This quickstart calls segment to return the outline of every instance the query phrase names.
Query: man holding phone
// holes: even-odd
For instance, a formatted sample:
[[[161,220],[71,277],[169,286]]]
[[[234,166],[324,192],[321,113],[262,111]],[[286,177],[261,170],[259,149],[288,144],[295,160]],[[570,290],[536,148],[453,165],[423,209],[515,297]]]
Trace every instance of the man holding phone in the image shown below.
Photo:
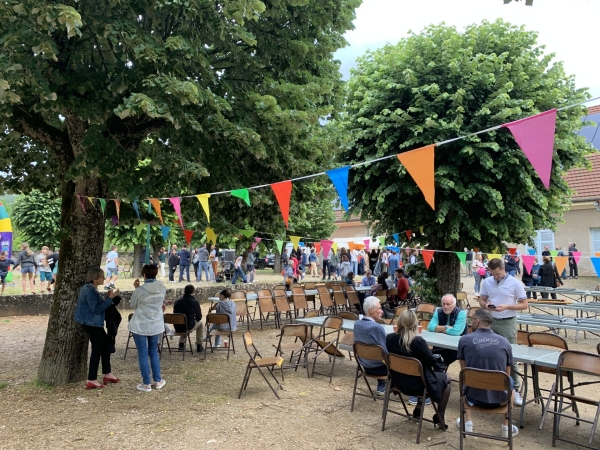
[[[488,270],[492,276],[482,281],[479,302],[481,307],[491,312],[494,320],[491,328],[495,333],[504,337],[512,344],[516,344],[517,331],[516,326],[516,319],[517,311],[528,309],[528,304],[526,294],[522,283],[505,271],[504,261],[496,258],[488,261]],[[516,364],[513,364],[510,374],[514,382],[514,403],[517,407],[522,405],[522,399],[519,393],[520,385]]]

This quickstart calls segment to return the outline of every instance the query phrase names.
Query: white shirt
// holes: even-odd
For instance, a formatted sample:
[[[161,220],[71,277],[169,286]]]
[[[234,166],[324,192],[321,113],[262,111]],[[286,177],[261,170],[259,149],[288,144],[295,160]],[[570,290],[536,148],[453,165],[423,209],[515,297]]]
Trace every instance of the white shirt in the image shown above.
[[[488,298],[487,302],[497,306],[503,304],[510,305],[517,304],[518,300],[522,300],[526,298],[526,294],[522,283],[518,280],[507,273],[504,279],[498,282],[493,277],[489,277],[482,281],[480,294]],[[495,319],[515,317],[518,312],[514,310],[507,310],[500,312],[496,312],[492,309],[490,311]]]
[[[218,262],[218,258],[216,256],[216,251],[214,248],[210,253],[210,257],[213,262]]]
[[[388,261],[388,256],[387,252],[383,252],[382,255],[381,259],[383,263],[387,265]]]

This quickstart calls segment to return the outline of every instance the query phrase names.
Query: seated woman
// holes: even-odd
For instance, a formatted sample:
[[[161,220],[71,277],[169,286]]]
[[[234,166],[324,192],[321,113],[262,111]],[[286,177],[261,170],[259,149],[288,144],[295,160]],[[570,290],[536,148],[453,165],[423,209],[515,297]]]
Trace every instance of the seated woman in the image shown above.
[[[387,353],[419,359],[424,369],[428,392],[432,400],[438,404],[438,412],[441,417],[434,415],[433,420],[434,424],[439,425],[443,421],[451,390],[451,377],[445,372],[434,372],[432,368],[437,360],[422,337],[417,334],[418,326],[418,321],[414,311],[406,310],[400,315],[397,322],[397,332],[388,334],[386,338]],[[420,377],[406,375],[390,370],[393,385],[405,395],[414,396],[422,395],[424,387]],[[419,418],[422,399],[417,403],[412,417]]]

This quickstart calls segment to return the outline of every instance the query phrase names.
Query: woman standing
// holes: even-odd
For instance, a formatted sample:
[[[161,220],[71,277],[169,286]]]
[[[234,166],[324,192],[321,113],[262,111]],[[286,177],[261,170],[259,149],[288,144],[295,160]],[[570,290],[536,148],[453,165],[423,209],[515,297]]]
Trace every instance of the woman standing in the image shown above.
[[[256,258],[251,248],[248,248],[247,252],[246,263],[247,275],[250,283],[254,283],[255,273],[255,267],[254,263]]]
[[[347,254],[343,254],[341,259],[342,261],[339,267],[340,269],[340,278],[345,280],[346,279],[348,274],[351,270],[351,265],[349,261],[348,256]]]
[[[21,249],[15,260],[14,271],[21,264],[22,284],[23,295],[26,295],[27,279],[27,273],[28,275],[31,294],[35,294],[34,289],[34,276],[36,267],[35,256],[27,243],[23,242],[20,247]]]
[[[165,279],[165,266],[167,259],[167,255],[166,251],[164,247],[163,246],[159,252],[159,260],[161,271],[161,278]]]
[[[422,337],[417,334],[418,326],[417,317],[413,311],[408,310],[401,313],[397,322],[397,332],[388,334],[386,338],[386,346],[389,353],[418,359],[421,363],[425,372],[424,376],[427,386],[427,390],[432,400],[438,404],[438,414],[433,417],[434,424],[441,427],[441,423],[445,423],[444,418],[451,390],[451,376],[444,372],[435,372],[431,369],[435,364],[436,360],[427,343]],[[393,384],[405,395],[414,396],[422,395],[424,388],[421,377],[405,375],[394,371],[390,371]],[[420,417],[422,405],[418,403],[413,412],[413,417]]]
[[[329,262],[330,264],[329,272],[333,277],[334,281],[338,279],[338,274],[339,258],[338,253],[331,250],[331,254]]]
[[[558,287],[563,284],[561,280],[555,265],[554,265],[551,256],[544,256],[543,259],[544,262],[539,269],[539,273],[538,274],[540,279],[538,283],[540,287],[541,286],[549,287],[554,288]],[[543,299],[548,299],[548,292],[542,292],[541,295]],[[555,293],[551,293],[551,298],[555,299],[557,298]]]
[[[167,382],[161,378],[160,369],[160,362],[158,352],[158,337],[164,331],[163,304],[166,292],[165,284],[155,279],[159,269],[153,265],[145,265],[142,269],[142,274],[145,283],[141,286],[139,278],[134,281],[134,291],[131,296],[130,305],[134,312],[127,328],[133,335],[138,353],[138,359],[143,382],[137,385],[137,389],[144,392],[151,392],[151,379],[150,368],[156,389],[161,389]],[[147,361],[150,357],[150,366]]]
[[[121,380],[114,376],[111,371],[110,357],[111,353],[109,346],[110,341],[104,327],[105,315],[105,310],[112,305],[118,305],[121,299],[118,289],[109,291],[107,300],[101,296],[97,289],[104,282],[104,271],[98,267],[88,270],[86,277],[86,283],[80,290],[78,296],[78,302],[74,318],[75,322],[81,324],[88,335],[92,347],[88,372],[88,379],[86,385],[86,389],[104,388],[107,383],[117,383]],[[100,360],[102,361],[103,383],[98,382],[97,375]]]
[[[483,261],[482,253],[478,253],[472,263],[472,271],[474,278],[474,287],[475,295],[478,296],[480,292],[480,287],[482,278],[485,273],[485,267]]]
[[[217,246],[213,244],[211,247],[209,258],[211,262],[212,272],[212,281],[216,280],[216,276],[218,272],[218,264],[219,260],[218,255],[218,251]]]

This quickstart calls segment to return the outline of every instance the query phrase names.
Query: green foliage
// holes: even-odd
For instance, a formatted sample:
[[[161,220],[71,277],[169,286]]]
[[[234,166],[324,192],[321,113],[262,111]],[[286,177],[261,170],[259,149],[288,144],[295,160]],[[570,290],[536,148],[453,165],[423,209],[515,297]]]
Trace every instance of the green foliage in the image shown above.
[[[60,242],[60,228],[61,200],[57,197],[56,193],[45,193],[34,189],[29,195],[24,195],[17,198],[12,205],[11,221],[20,232],[20,240],[14,239],[15,245],[19,245],[21,241],[27,241],[32,249],[36,250],[45,245],[51,248],[57,247]]]
[[[421,261],[416,264],[410,265],[410,272],[414,271],[414,275],[411,277],[414,279],[413,290],[422,300],[424,302],[438,304],[441,299],[436,290],[436,279],[435,275],[434,264],[431,265],[429,270],[427,270],[423,261]]]
[[[343,157],[346,162],[360,161],[404,151],[478,131],[554,108],[580,102],[590,97],[586,89],[575,89],[574,78],[565,74],[562,63],[552,63],[553,54],[546,54],[536,43],[537,34],[501,21],[466,27],[463,33],[446,26],[430,26],[423,31],[361,58],[348,83],[347,115],[337,125],[349,137]],[[504,248],[503,241],[532,243],[532,235],[536,229],[555,229],[570,201],[571,193],[563,177],[569,169],[587,165],[585,156],[593,149],[575,132],[581,128],[585,107],[575,107],[558,112],[550,189],[546,190],[527,159],[508,130],[504,129],[482,134],[437,147],[435,151],[436,211],[431,209],[405,168],[394,159],[352,169],[349,190],[353,211],[372,224],[373,235],[392,233],[426,224],[423,236],[419,236],[410,243],[429,244],[432,249],[460,250],[464,247],[488,249]]]

